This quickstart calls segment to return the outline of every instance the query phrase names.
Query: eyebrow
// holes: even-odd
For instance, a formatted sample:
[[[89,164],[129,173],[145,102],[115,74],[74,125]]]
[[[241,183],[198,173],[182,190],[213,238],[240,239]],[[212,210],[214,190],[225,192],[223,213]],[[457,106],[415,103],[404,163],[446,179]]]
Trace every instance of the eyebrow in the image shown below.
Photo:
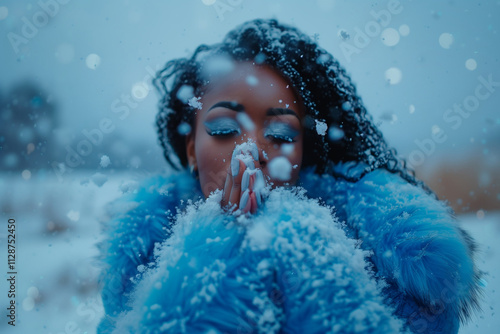
[[[266,113],[267,116],[271,116],[288,115],[292,115],[296,117],[300,120],[296,112],[290,109],[286,108],[270,108]]]
[[[237,112],[241,112],[245,110],[244,106],[234,101],[221,101],[216,103],[209,108],[207,112],[218,107],[226,108]],[[290,109],[286,108],[269,108],[266,113],[267,116],[294,115],[297,119],[301,120],[300,119],[296,112]]]

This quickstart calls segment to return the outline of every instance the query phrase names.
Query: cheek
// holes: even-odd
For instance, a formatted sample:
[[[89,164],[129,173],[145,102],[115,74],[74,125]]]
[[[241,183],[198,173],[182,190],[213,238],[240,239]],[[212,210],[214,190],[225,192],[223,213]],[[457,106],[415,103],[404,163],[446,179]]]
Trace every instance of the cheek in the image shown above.
[[[292,166],[292,178],[290,182],[291,184],[295,184],[299,176],[299,173],[301,169],[302,162],[303,150],[302,143],[295,143],[294,148],[293,152],[288,156],[289,161]],[[296,166],[295,168],[293,167]]]
[[[210,193],[217,189],[223,189],[225,182],[232,152],[232,148],[231,145],[224,144],[205,133],[198,133],[197,131],[195,147],[201,188],[205,197],[209,197]]]

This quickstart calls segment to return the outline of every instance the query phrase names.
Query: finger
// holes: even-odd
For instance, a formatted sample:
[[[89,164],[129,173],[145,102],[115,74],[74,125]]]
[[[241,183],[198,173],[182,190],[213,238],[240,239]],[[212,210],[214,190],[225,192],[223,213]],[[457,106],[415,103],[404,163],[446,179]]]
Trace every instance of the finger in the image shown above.
[[[243,174],[242,179],[241,191],[243,192],[249,188],[250,184],[250,179],[251,177],[248,169],[247,168]]]
[[[262,194],[260,189],[254,191],[257,203],[257,205],[259,208],[262,204]]]
[[[239,159],[236,158],[236,156],[240,153],[238,149],[238,147],[236,147],[232,154],[230,166],[231,168],[231,173],[233,177],[237,176],[239,174],[240,166]]]
[[[254,192],[253,191],[250,195],[249,199],[250,205],[250,209],[252,214],[256,212],[258,208],[257,203],[256,197],[256,193]]]
[[[245,170],[245,167],[242,169],[239,162],[243,161],[245,166],[251,169],[255,169],[255,165],[254,163],[249,156],[245,155],[241,149],[237,146],[233,152],[232,154],[231,163],[231,172],[233,176],[238,176],[241,172]]]
[[[241,196],[241,198],[239,204],[239,208],[244,212],[249,212],[251,208],[250,194],[250,192],[247,188],[246,192],[245,190]]]
[[[264,188],[266,187],[266,182],[261,169],[258,169],[256,173],[254,185],[254,191],[259,191]]]
[[[238,175],[232,177],[232,184],[230,192],[229,201],[230,205],[237,204],[240,202],[241,192],[241,187],[242,177],[243,173],[238,173]],[[241,171],[245,170],[245,165],[241,160],[237,159],[239,163],[239,170]]]

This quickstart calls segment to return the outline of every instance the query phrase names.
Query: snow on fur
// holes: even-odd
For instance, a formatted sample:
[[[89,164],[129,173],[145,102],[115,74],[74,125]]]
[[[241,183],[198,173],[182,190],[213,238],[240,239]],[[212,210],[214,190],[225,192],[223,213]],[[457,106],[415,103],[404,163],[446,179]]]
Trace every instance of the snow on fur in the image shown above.
[[[377,275],[389,283],[385,293],[391,304],[396,307],[396,314],[406,319],[411,330],[417,332],[457,332],[460,321],[464,322],[469,319],[472,312],[477,309],[480,292],[479,283],[480,274],[473,261],[476,248],[474,241],[466,232],[459,228],[449,207],[443,202],[436,200],[421,189],[410,184],[398,176],[383,169],[378,169],[368,174],[355,183],[343,182],[329,175],[319,176],[309,172],[303,173],[303,184],[309,191],[311,197],[321,197],[328,205],[335,205],[338,217],[347,223],[347,230],[350,236],[362,240],[361,247],[372,252],[371,260],[377,271]],[[365,170],[365,165],[353,163],[335,165],[335,173],[352,177],[360,177]]]
[[[452,214],[446,205],[386,170],[376,170],[351,183],[339,175],[345,175],[350,179],[362,176],[367,171],[363,164],[347,163],[334,166],[330,175],[316,175],[311,168],[300,172],[300,185],[306,190],[273,190],[261,209],[253,216],[246,218],[221,214],[216,197],[193,204],[189,199],[202,198],[198,183],[186,173],[154,178],[119,203],[125,212],[105,225],[108,239],[100,244],[103,260],[108,266],[103,272],[103,299],[107,314],[97,330],[101,333],[122,332],[210,332],[277,332],[388,332],[397,330],[398,323],[390,315],[391,311],[404,322],[403,329],[415,332],[457,332],[460,321],[469,318],[471,311],[477,307],[479,274],[473,263],[475,245],[471,238],[457,227]],[[374,267],[375,280],[366,269],[367,261]],[[381,298],[376,283],[382,287]]]
[[[175,333],[195,333],[220,332],[277,333],[283,330],[288,333],[322,333],[333,332],[352,333],[389,333],[398,331],[400,322],[391,316],[392,310],[384,305],[378,289],[366,269],[365,252],[357,249],[353,240],[347,238],[328,208],[319,205],[317,201],[305,199],[304,193],[278,189],[273,191],[260,212],[254,216],[237,218],[223,214],[218,203],[220,199],[215,195],[206,201],[188,206],[186,214],[179,215],[171,237],[159,248],[155,267],[146,273],[133,294],[132,310],[124,314],[118,319],[115,333],[133,332],[150,333],[165,331]]]

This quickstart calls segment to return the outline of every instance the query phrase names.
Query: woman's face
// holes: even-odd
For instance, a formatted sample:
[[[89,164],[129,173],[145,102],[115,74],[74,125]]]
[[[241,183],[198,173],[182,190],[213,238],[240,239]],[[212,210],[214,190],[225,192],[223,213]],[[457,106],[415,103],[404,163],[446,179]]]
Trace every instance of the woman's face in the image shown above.
[[[202,108],[196,112],[194,129],[186,138],[187,155],[189,164],[199,171],[199,179],[203,193],[207,198],[212,191],[219,189],[230,192],[229,188],[233,187],[241,182],[242,171],[246,166],[242,162],[239,174],[235,177],[231,171],[231,160],[236,146],[249,141],[254,142],[258,150],[258,158],[254,163],[256,169],[261,169],[267,183],[274,187],[288,184],[293,185],[297,181],[303,154],[303,135],[302,120],[305,114],[305,107],[290,84],[277,72],[267,65],[255,65],[249,62],[236,62],[231,72],[210,82],[206,87],[204,94],[201,98]],[[278,157],[286,157],[292,167],[289,179],[276,178],[275,167],[270,174],[269,162]]]

